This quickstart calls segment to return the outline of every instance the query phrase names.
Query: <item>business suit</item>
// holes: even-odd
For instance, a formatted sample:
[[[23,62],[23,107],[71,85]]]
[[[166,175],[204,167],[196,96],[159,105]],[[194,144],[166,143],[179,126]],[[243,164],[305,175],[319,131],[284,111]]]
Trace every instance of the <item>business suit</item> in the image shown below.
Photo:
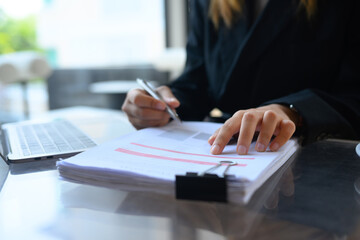
[[[357,85],[360,81],[360,57],[359,4],[357,0],[343,2],[333,0],[319,1],[318,11],[315,18],[309,21],[304,11],[299,10],[297,2],[287,0],[270,0],[263,12],[252,25],[245,14],[236,21],[230,30],[222,24],[217,31],[208,16],[208,0],[192,0],[190,7],[190,21],[191,27],[187,47],[187,60],[184,73],[169,86],[182,104],[177,110],[181,118],[188,120],[201,120],[215,107],[230,115],[238,110],[252,108],[271,103],[292,104],[303,118],[305,143],[329,137],[358,139],[360,135],[360,89]]]

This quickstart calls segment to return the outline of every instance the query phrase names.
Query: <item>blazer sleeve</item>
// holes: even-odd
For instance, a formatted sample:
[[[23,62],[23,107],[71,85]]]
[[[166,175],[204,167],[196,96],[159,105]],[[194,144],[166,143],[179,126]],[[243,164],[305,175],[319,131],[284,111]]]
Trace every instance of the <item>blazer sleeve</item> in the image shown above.
[[[314,89],[307,89],[281,98],[266,102],[265,104],[276,103],[291,105],[291,103],[302,117],[303,121],[303,126],[301,130],[301,134],[304,138],[304,143],[308,143],[327,138],[335,138],[356,139],[360,139],[360,89],[359,85],[360,81],[360,32],[358,27],[360,23],[360,16],[358,13],[360,6],[359,1],[352,1],[353,5],[349,7],[350,16],[348,24],[346,40],[347,43],[340,68],[339,75],[333,87],[332,91],[327,92]]]
[[[186,120],[203,120],[212,108],[212,100],[208,94],[208,84],[205,67],[204,56],[204,33],[205,29],[204,25],[204,21],[207,21],[207,0],[190,0],[190,30],[187,43],[186,50],[187,57],[184,71],[181,76],[169,85],[173,92],[180,102],[180,106],[177,111],[181,119]]]

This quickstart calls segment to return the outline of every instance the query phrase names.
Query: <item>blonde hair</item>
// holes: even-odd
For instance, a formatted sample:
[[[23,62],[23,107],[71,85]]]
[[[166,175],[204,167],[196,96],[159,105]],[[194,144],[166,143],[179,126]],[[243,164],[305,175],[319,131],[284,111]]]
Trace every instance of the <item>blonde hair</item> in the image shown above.
[[[222,19],[227,27],[231,27],[232,23],[233,23],[234,19],[237,15],[242,13],[244,6],[244,0],[211,0],[209,10],[209,16],[217,29]],[[300,8],[305,8],[308,19],[311,19],[314,15],[316,11],[317,7],[317,0],[300,0]]]

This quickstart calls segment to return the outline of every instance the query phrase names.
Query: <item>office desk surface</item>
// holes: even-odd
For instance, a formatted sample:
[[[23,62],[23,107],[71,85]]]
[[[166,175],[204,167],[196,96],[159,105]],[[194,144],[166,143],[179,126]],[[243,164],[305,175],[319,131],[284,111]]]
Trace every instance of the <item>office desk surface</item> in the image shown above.
[[[167,196],[123,191],[72,183],[60,180],[54,162],[11,165],[7,179],[0,193],[0,239],[64,239],[68,240],[87,239],[175,239],[350,239],[360,239],[360,160],[355,151],[356,142],[332,141],[322,141],[303,148],[288,163],[282,170],[276,174],[260,189],[256,193],[248,205],[244,206],[229,204],[177,200]],[[46,117],[64,116],[80,127],[100,143],[134,130],[121,112],[80,107],[50,112]]]

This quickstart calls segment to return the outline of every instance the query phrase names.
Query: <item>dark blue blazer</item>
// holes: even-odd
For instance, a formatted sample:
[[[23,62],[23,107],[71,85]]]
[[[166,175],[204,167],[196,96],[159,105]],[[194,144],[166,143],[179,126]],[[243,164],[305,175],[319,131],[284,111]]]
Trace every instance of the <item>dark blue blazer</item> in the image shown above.
[[[191,0],[190,5],[190,20],[191,30],[188,37],[186,66],[183,74],[170,85],[175,95],[181,102],[178,112],[181,118],[187,120],[202,120],[215,106],[230,116],[238,110],[252,108],[271,103],[292,104],[303,118],[302,134],[307,142],[310,142],[329,137],[354,139],[359,139],[360,131],[360,5],[358,0],[319,0],[318,11],[312,20],[307,19],[305,11],[299,7],[298,2],[290,0],[270,0],[263,12],[254,23],[250,22],[245,14],[239,17],[230,30],[222,23],[217,31],[208,16],[209,0]]]

